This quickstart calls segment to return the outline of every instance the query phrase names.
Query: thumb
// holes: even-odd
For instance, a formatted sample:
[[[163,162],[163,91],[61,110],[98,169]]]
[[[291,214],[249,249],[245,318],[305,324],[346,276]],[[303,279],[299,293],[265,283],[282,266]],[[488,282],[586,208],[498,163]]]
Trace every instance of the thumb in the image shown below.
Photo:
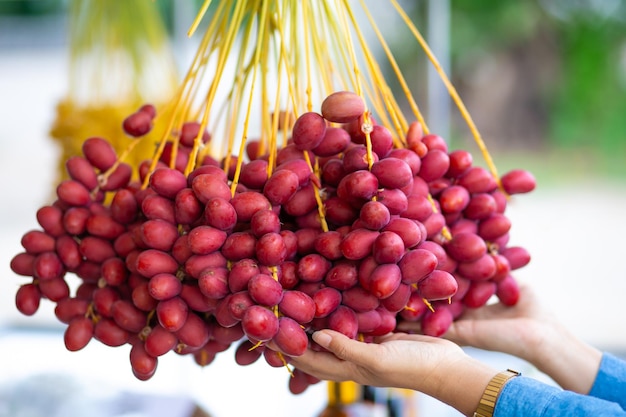
[[[367,358],[372,354],[371,350],[372,346],[368,346],[368,344],[351,339],[340,332],[328,329],[323,329],[313,333],[312,338],[317,344],[331,352],[340,359],[358,364],[360,363],[367,362]]]

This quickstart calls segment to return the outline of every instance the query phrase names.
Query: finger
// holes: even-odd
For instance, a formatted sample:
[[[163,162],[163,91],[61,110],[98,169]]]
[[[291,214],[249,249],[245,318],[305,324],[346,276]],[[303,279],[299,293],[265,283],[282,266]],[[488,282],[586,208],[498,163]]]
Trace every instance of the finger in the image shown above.
[[[308,349],[305,353],[299,356],[294,356],[289,358],[289,363],[304,372],[320,379],[325,380],[343,381],[350,378],[354,371],[354,366],[349,362],[343,361],[330,352],[319,352]]]
[[[265,345],[265,347],[275,351],[283,353],[276,343],[272,340],[269,340]]]
[[[487,320],[495,318],[502,318],[506,311],[511,308],[498,303],[497,304],[489,305],[476,309],[466,309],[461,316],[454,321],[469,320]],[[413,334],[421,334],[422,330],[421,321],[399,321],[396,327],[397,331]]]
[[[442,336],[446,339],[463,346],[470,346],[481,349],[488,350],[504,351],[509,348],[511,343],[516,337],[515,327],[505,322],[501,322],[488,320],[459,320],[451,325],[447,332]]]
[[[472,320],[459,320],[452,323],[451,325],[442,337],[455,343],[464,346],[472,346],[477,347],[475,337],[476,332],[475,325],[476,327],[476,322]]]
[[[333,353],[340,359],[360,365],[370,365],[377,357],[379,349],[379,345],[372,343],[364,343],[351,339],[339,332],[327,329],[314,332],[312,337],[315,342],[329,351]]]
[[[439,338],[425,335],[421,334],[409,334],[402,332],[394,332],[379,336],[374,339],[376,343],[384,343],[389,341],[398,340],[404,340],[418,342],[430,342],[439,340]]]
[[[512,310],[510,307],[498,302],[498,303],[491,304],[485,305],[479,308],[473,309],[466,309],[463,313],[458,320],[484,320],[496,318],[500,318]]]

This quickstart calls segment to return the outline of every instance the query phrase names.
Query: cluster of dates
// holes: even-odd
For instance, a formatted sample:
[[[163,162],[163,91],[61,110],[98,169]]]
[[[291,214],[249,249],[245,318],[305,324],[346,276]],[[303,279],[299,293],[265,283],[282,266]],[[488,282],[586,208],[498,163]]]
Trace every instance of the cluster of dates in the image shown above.
[[[307,333],[327,327],[365,341],[394,330],[399,320],[417,322],[425,335],[441,336],[464,309],[482,307],[494,294],[508,306],[517,302],[518,287],[510,272],[527,264],[531,258],[523,248],[507,246],[511,223],[504,214],[508,195],[533,190],[536,181],[527,171],[515,170],[503,175],[500,186],[487,169],[473,165],[471,153],[460,150],[449,152],[445,141],[435,134],[424,135],[418,122],[411,125],[404,139],[407,146],[396,147],[389,129],[365,118],[365,107],[359,95],[339,91],[326,98],[319,113],[305,112],[295,121],[288,144],[271,157],[256,154],[254,143],[249,143],[246,163],[232,156],[228,164],[208,157],[187,175],[183,174],[193,147],[212,138],[195,121],[184,124],[176,141],[168,143],[158,162],[143,162],[133,180],[133,167],[119,161],[114,149],[104,138],[89,138],[83,143],[83,155],[70,158],[66,164],[70,178],[57,186],[57,201],[38,210],[37,219],[41,229],[26,232],[21,241],[24,251],[13,258],[10,266],[15,273],[33,278],[17,290],[16,306],[25,316],[35,314],[42,297],[56,303],[55,316],[67,326],[64,337],[67,350],[81,350],[93,338],[109,346],[131,345],[130,362],[135,377],[144,380],[154,375],[159,357],[169,352],[193,355],[197,364],[206,365],[236,342],[235,361],[244,366],[262,357],[272,366],[285,366],[289,355],[300,355],[313,344]],[[122,127],[131,136],[141,136],[149,132],[155,109],[146,105],[127,119]],[[302,392],[315,379],[295,369],[288,385],[293,393]],[[67,280],[68,273],[80,278],[73,295]],[[286,356],[266,346],[271,340]]]

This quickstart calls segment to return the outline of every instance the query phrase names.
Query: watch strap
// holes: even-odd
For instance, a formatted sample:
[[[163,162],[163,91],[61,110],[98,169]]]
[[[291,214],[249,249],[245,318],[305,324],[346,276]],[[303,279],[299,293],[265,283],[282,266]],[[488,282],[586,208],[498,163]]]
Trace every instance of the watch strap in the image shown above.
[[[490,381],[484,391],[477,408],[472,417],[492,417],[494,412],[496,401],[503,387],[507,381],[514,377],[521,375],[521,373],[510,369],[505,370],[507,371],[498,372]]]

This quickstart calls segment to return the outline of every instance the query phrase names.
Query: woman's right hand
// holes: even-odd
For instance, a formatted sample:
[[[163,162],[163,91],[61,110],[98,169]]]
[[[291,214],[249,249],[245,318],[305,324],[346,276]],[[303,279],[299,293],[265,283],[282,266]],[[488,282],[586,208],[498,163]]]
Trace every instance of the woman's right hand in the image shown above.
[[[451,325],[444,337],[462,346],[471,346],[481,349],[506,353],[524,359],[552,378],[563,388],[584,394],[588,393],[595,379],[602,355],[600,351],[592,347],[574,335],[549,311],[540,303],[537,296],[529,286],[523,284],[520,288],[520,297],[517,305],[509,306],[498,303],[489,305],[476,309],[469,309]],[[411,330],[409,324],[403,323],[400,330]]]
[[[542,361],[541,355],[547,350],[545,345],[549,340],[548,336],[562,327],[554,315],[540,304],[536,295],[529,286],[521,286],[519,302],[513,306],[507,306],[500,303],[492,304],[476,309],[467,309],[460,319],[454,321],[444,337],[462,346],[472,346],[481,349],[506,353],[534,363]]]

